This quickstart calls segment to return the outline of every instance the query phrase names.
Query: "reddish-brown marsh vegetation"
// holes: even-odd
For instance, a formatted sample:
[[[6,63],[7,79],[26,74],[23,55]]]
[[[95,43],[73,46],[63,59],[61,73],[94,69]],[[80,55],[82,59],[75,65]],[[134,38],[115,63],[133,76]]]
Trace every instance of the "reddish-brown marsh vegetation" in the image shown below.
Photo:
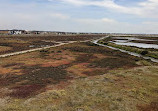
[[[91,111],[99,109],[105,111],[110,111],[128,110],[129,108],[133,110],[139,110],[146,111],[150,107],[154,106],[149,104],[158,96],[156,90],[157,84],[156,80],[157,78],[157,67],[153,67],[148,65],[157,65],[156,64],[146,61],[136,57],[107,48],[94,45],[90,43],[78,43],[62,46],[41,51],[38,51],[6,58],[0,58],[0,69],[1,73],[0,78],[0,88],[1,96],[6,103],[6,104],[0,108],[6,110],[12,109],[21,111],[24,110],[34,109],[38,111],[43,110],[49,111],[50,109],[59,111],[63,109],[67,111],[82,110],[87,110]],[[9,101],[6,97],[12,98]],[[144,68],[144,65],[147,65],[149,66]],[[152,85],[154,87],[149,87]]]

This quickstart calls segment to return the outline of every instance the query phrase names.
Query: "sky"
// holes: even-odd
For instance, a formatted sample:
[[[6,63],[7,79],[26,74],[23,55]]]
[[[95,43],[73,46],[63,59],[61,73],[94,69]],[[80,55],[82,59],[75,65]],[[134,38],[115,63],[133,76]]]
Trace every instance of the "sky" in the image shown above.
[[[79,32],[96,32],[101,33],[99,32],[108,33],[135,33],[158,34],[158,0],[0,0],[0,30],[11,29],[39,30],[48,31],[56,31]]]

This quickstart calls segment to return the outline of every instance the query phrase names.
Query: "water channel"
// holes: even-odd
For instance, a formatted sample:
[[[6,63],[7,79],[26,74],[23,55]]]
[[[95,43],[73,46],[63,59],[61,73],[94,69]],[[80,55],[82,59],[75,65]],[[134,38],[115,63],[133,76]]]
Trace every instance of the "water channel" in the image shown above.
[[[103,37],[105,38],[101,38],[97,40],[92,41],[93,43],[98,45],[101,46],[110,48],[114,50],[118,50],[122,52],[127,53],[134,56],[141,57],[147,60],[152,60],[150,61],[157,62],[158,64],[158,59],[157,59],[150,57],[144,56],[140,54],[128,51],[117,48],[106,45],[100,44],[99,45],[98,41],[106,38],[108,37]],[[152,43],[152,45],[153,45],[153,44]]]

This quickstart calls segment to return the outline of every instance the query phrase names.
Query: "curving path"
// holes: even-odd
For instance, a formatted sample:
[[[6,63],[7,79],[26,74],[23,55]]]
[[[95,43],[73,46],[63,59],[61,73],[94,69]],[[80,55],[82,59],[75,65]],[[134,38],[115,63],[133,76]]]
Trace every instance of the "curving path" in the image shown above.
[[[108,37],[110,36],[108,36],[95,40],[92,41],[93,43],[98,45],[101,46],[110,48],[114,50],[118,50],[122,52],[127,53],[134,56],[141,57],[147,60],[149,59],[150,60],[153,62],[154,62],[158,63],[158,59],[157,59],[150,57],[144,56],[140,54],[128,51],[117,48],[106,45],[100,44],[97,42],[100,40]]]
[[[75,43],[75,42],[90,42],[90,41],[93,41],[96,40],[96,39],[91,39],[91,40],[84,40],[84,41],[63,41],[63,42],[56,42],[56,43],[59,43],[57,45],[53,45],[53,46],[42,47],[42,48],[35,48],[35,49],[25,50],[25,51],[13,52],[13,53],[9,53],[9,54],[3,54],[3,55],[0,55],[0,58],[10,57],[10,56],[19,55],[19,54],[24,54],[24,53],[34,52],[35,51],[43,50],[43,49],[49,49],[49,48],[58,47],[58,46],[66,45],[67,44]],[[97,40],[100,40],[100,39],[97,39]],[[104,37],[105,38],[105,37]],[[102,39],[102,38],[101,39]],[[46,41],[45,41],[46,42]],[[49,42],[50,42],[50,41]],[[53,42],[54,42],[54,41]]]
[[[0,59],[1,58],[17,55],[27,53],[41,50],[51,48],[60,46],[72,43],[76,42],[78,41],[70,41],[66,43],[59,42],[61,43],[58,42],[59,44],[51,46],[39,48],[32,49],[23,51],[15,52],[7,54],[0,55]]]

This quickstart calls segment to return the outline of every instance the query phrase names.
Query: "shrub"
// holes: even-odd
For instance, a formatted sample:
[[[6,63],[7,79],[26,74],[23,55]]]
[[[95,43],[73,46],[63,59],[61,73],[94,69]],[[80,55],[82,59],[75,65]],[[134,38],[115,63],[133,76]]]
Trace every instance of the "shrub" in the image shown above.
[[[91,46],[98,46],[98,45],[91,42],[87,42],[86,45]]]
[[[47,53],[50,51],[48,50],[42,50],[39,52]]]
[[[144,55],[148,54],[148,51],[143,51],[139,54]]]
[[[104,45],[108,45],[107,41],[106,43],[105,41]]]
[[[62,53],[62,51],[57,51],[57,53]]]

